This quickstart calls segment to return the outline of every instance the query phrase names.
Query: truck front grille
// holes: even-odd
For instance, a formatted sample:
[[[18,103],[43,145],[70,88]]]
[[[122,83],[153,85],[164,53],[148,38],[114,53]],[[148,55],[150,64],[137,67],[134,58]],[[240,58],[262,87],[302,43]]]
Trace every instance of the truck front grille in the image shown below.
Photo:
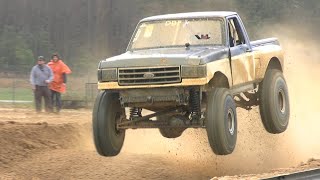
[[[137,68],[119,68],[118,71],[118,79],[119,85],[124,85],[122,86],[131,85],[141,85],[158,84],[162,84],[177,83],[181,82],[180,69],[179,65],[176,67],[159,67]]]

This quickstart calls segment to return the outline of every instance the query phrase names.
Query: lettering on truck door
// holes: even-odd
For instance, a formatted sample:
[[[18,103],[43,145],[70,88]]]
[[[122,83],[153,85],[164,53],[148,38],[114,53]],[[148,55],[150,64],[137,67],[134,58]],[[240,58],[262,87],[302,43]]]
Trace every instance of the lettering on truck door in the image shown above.
[[[231,65],[232,71],[233,85],[237,85],[256,80],[255,79],[255,64],[252,51],[248,51],[250,48],[248,40],[246,39],[243,31],[241,27],[240,23],[236,17],[232,17],[228,19],[228,33],[230,49],[231,57]]]

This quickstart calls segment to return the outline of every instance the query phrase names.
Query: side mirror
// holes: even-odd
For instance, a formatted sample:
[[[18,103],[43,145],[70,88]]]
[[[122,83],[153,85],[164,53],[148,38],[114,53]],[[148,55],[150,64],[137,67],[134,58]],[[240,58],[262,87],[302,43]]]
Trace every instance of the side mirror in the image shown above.
[[[246,44],[242,44],[240,47],[243,51],[248,52],[252,52],[252,49]]]

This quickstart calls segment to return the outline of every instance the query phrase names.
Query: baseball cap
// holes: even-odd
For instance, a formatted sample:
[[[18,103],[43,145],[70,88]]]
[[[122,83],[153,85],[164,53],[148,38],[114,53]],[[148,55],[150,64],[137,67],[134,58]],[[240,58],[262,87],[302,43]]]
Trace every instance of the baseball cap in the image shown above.
[[[45,60],[44,56],[38,56],[38,60],[40,60],[45,61]]]

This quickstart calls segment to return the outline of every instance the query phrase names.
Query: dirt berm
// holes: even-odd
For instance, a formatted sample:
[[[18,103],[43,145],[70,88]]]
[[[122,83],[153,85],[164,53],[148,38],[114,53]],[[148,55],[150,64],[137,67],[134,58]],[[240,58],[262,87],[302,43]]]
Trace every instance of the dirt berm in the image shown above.
[[[306,169],[320,167],[320,163],[314,159],[300,168],[276,170],[274,169],[299,166],[303,160],[290,143],[286,140],[288,135],[272,136],[264,132],[258,118],[258,113],[256,109],[250,112],[244,111],[238,111],[241,119],[238,145],[235,153],[229,156],[214,156],[209,147],[204,130],[189,130],[180,138],[173,140],[163,139],[157,130],[146,130],[128,131],[123,153],[113,158],[106,158],[98,156],[93,147],[90,120],[91,113],[87,110],[77,111],[66,111],[59,115],[39,115],[27,109],[15,109],[1,108],[0,113],[0,179],[102,179],[205,179],[213,177],[234,176],[231,178],[256,177],[264,177],[282,172],[288,172],[300,169]],[[262,173],[264,174],[240,176],[239,175],[251,174]]]

